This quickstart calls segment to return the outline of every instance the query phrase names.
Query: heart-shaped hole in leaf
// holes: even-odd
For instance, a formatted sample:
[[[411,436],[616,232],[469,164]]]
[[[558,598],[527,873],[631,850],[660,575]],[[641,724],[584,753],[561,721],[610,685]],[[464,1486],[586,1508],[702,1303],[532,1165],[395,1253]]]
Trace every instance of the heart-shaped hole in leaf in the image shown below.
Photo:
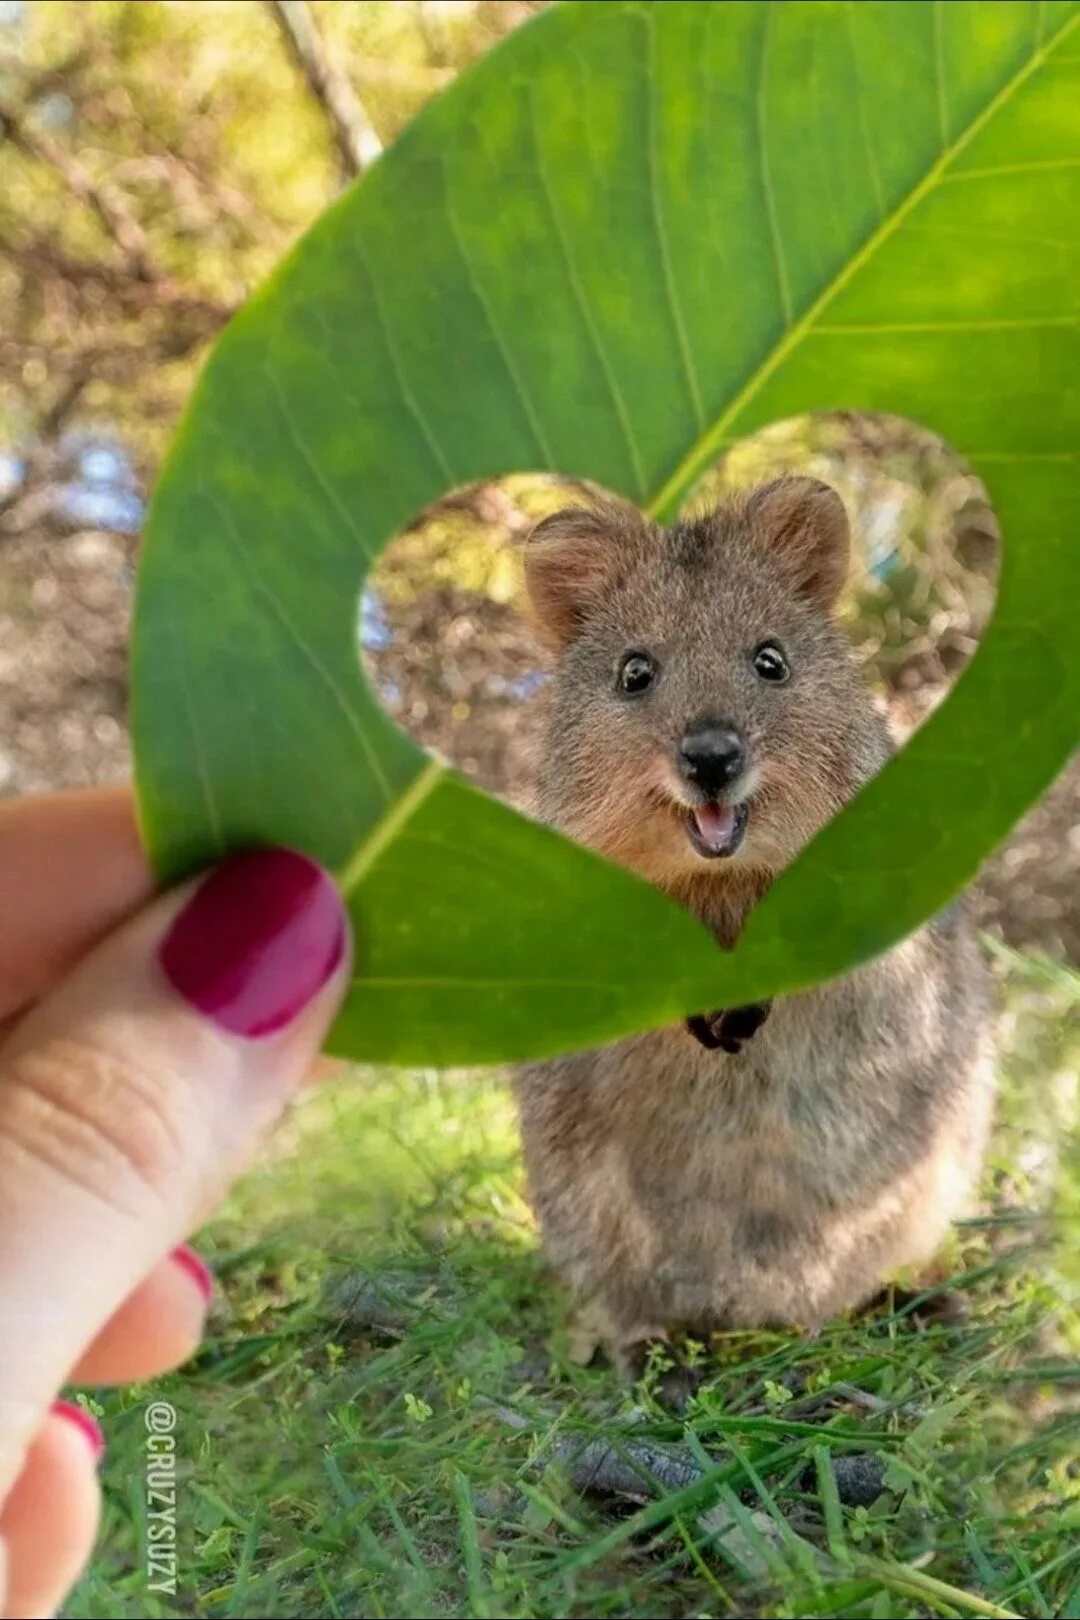
[[[674,6],[615,2],[548,11],[463,76],[315,227],[217,345],[159,486],[143,556],[136,619],[134,719],[142,824],[162,876],[175,876],[243,841],[297,842],[338,870],[355,910],[358,976],[332,1044],[354,1056],[449,1061],[539,1054],[672,1020],[703,1005],[751,1001],[842,971],[894,942],[946,902],[1062,764],[1077,739],[1080,675],[1071,616],[1079,588],[1075,253],[1045,222],[1075,217],[1080,196],[1080,17],[1069,3],[953,7]],[[814,409],[896,410],[941,432],[985,479],[1007,538],[1000,596],[989,634],[953,693],[913,741],[775,884],[730,956],[662,897],[439,772],[392,724],[359,674],[355,656],[357,578],[392,532],[447,489],[533,466],[597,481],[661,516],[669,514],[724,447],[757,427]]]
[[[851,569],[836,611],[871,690],[884,702],[894,736],[902,742],[938,704],[974,651],[992,615],[1000,550],[996,520],[983,485],[940,437],[902,418],[834,412],[777,424],[733,446],[693,491],[687,510],[704,510],[748,488],[791,473],[819,478],[838,490],[848,512],[852,531]],[[543,736],[544,692],[550,679],[551,653],[533,624],[524,586],[523,557],[534,523],[558,509],[588,502],[589,490],[546,474],[503,478],[455,492],[437,502],[390,542],[373,571],[361,605],[360,641],[366,673],[394,719],[423,747],[437,753],[479,786],[518,807],[530,805]]]
[[[681,575],[667,572],[659,549],[638,593],[622,599],[624,645],[648,647],[659,607],[665,674],[738,726],[750,722],[749,777],[779,773],[782,800],[794,793],[798,805],[768,807],[753,793],[748,808],[750,830],[735,861],[705,866],[689,847],[682,819],[657,809],[655,799],[670,795],[680,735],[688,718],[672,695],[646,708],[640,726],[611,690],[610,658],[587,651],[593,636],[588,622],[573,636],[553,680],[553,648],[537,630],[524,585],[531,531],[543,516],[611,497],[542,475],[499,480],[453,493],[426,511],[385,549],[365,593],[360,635],[368,674],[399,724],[478,784],[518,807],[557,802],[572,828],[586,822],[585,840],[699,907],[720,905],[761,858],[770,814],[809,815],[824,746],[843,718],[813,696],[832,659],[798,655],[797,737],[787,736],[787,705],[771,695],[755,705],[738,678],[747,654],[746,628],[731,611],[732,598],[745,607],[749,585],[731,562],[682,595]],[[850,562],[835,614],[845,625],[867,685],[898,743],[939,703],[977,644],[992,610],[998,546],[995,520],[982,485],[938,436],[898,418],[837,413],[778,424],[732,447],[691,496],[687,513],[706,513],[785,474],[822,479],[841,494],[849,516]],[[575,733],[570,758],[583,761],[583,792],[565,776],[563,732]],[[627,590],[626,571],[616,564],[609,588]],[[779,601],[776,632],[796,604]],[[623,823],[636,833],[631,847],[623,839]]]

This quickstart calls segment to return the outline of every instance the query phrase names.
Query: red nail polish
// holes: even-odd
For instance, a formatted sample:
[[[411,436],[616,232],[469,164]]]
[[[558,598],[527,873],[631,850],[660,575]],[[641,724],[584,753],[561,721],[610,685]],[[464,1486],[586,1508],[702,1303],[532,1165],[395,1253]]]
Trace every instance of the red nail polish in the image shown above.
[[[170,1259],[193,1280],[205,1300],[209,1302],[214,1292],[214,1279],[212,1271],[205,1261],[194,1249],[185,1244],[177,1247],[170,1253]]]
[[[347,928],[343,903],[330,877],[307,857],[286,849],[258,849],[230,857],[204,880],[172,925],[160,949],[161,966],[174,988],[197,1010],[231,1033],[250,1038],[270,1035],[286,1027],[314,997],[341,963],[346,947]]]
[[[79,1430],[90,1447],[95,1463],[99,1462],[105,1450],[105,1441],[103,1432],[98,1422],[89,1411],[79,1405],[65,1401],[55,1401],[51,1407],[51,1413],[63,1419]]]

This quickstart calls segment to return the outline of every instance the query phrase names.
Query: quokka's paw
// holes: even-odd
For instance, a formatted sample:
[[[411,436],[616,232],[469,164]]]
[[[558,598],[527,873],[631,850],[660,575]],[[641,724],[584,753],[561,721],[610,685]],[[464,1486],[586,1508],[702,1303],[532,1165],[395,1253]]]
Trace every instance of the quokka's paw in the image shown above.
[[[920,1291],[890,1285],[878,1293],[869,1303],[868,1308],[875,1313],[882,1312],[901,1319],[918,1331],[934,1327],[961,1327],[970,1318],[971,1308],[967,1296],[961,1291],[945,1286],[938,1288],[932,1286]]]
[[[685,1023],[688,1030],[707,1050],[720,1050],[733,1055],[740,1052],[744,1043],[752,1038],[768,1017],[772,1003],[766,1001],[728,1009],[722,1009],[688,1018]]]

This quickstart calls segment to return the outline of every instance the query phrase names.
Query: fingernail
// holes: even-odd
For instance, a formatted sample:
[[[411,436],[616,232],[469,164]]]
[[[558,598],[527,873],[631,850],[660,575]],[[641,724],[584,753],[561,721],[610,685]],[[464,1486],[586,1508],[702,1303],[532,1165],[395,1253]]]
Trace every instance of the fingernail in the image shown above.
[[[231,857],[206,878],[173,923],[160,949],[160,962],[171,984],[190,1005],[228,1032],[253,1039],[280,1031],[296,1018],[339,967],[346,949],[347,928],[343,903],[329,875],[307,857],[286,849],[259,849]]]
[[[90,1412],[78,1405],[64,1401],[57,1401],[52,1404],[51,1413],[63,1419],[80,1431],[90,1448],[95,1462],[99,1462],[105,1451],[105,1438],[100,1425]]]
[[[193,1280],[205,1300],[209,1302],[214,1292],[214,1279],[212,1271],[203,1258],[191,1247],[185,1244],[177,1247],[171,1252],[170,1259]]]

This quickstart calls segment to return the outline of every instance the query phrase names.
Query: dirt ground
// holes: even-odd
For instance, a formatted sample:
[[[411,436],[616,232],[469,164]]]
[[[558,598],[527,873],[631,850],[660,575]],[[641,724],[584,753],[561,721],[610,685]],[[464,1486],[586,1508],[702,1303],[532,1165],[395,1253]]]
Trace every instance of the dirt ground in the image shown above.
[[[0,797],[114,780],[129,775],[126,650],[136,542],[116,535],[85,531],[65,536],[40,531],[0,540]],[[402,605],[386,607],[386,644],[367,655],[393,714],[422,742],[437,749],[490,790],[517,799],[526,783],[538,719],[537,706],[522,695],[535,686],[541,651],[513,607],[441,582]],[[977,890],[981,919],[1017,948],[1040,948],[1080,965],[1080,763],[1078,758],[986,867]]]

